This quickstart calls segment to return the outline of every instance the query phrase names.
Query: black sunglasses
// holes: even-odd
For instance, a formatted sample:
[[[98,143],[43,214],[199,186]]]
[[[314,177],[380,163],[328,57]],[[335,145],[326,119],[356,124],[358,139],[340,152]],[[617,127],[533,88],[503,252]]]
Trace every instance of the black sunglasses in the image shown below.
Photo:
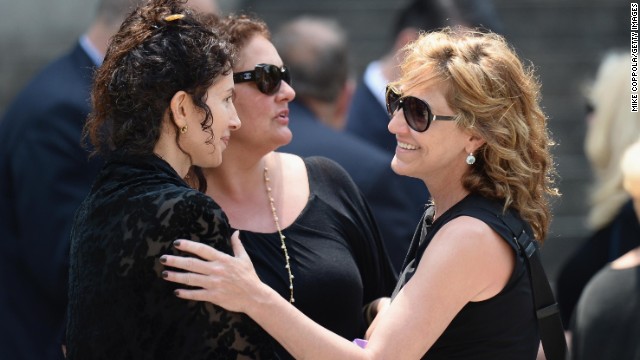
[[[279,67],[271,64],[257,64],[254,70],[235,73],[233,75],[234,83],[238,83],[255,81],[259,91],[267,95],[273,95],[280,89],[281,81],[284,81],[291,85],[291,78],[289,70],[286,66]]]
[[[429,104],[425,101],[413,96],[407,96],[403,97],[399,91],[388,85],[386,89],[385,95],[387,111],[390,117],[400,108],[402,108],[405,119],[410,128],[418,132],[424,132],[429,128],[432,121],[439,120],[453,120],[457,117],[455,116],[434,115],[431,110]]]

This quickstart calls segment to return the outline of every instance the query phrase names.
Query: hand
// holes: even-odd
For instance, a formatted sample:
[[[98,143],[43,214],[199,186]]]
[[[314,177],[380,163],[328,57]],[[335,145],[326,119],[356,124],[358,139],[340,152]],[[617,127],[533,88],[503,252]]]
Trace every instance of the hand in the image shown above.
[[[375,300],[373,306],[375,306],[374,317],[372,322],[366,331],[365,335],[365,339],[369,339],[374,330],[379,322],[382,314],[388,308],[390,304],[390,297],[383,297]]]
[[[175,291],[176,296],[185,299],[200,301],[207,301],[223,307],[228,310],[238,312],[246,312],[250,307],[251,301],[257,299],[266,286],[260,280],[257,275],[250,259],[240,241],[238,231],[231,236],[231,243],[235,257],[228,255],[202,243],[181,239],[174,242],[174,246],[181,251],[195,255],[200,258],[168,255],[162,256],[160,260],[165,266],[183,270],[186,272],[179,272],[168,270],[163,271],[163,277],[169,281],[194,287],[199,289],[179,289]]]

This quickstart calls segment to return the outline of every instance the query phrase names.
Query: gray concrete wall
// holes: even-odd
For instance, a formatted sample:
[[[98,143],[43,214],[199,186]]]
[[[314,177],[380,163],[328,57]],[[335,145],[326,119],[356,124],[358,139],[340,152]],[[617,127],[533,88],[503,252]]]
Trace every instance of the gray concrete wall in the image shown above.
[[[89,24],[93,16],[97,0],[60,0],[52,1],[30,0],[13,1],[3,0],[0,10],[3,19],[0,23],[0,113],[4,112],[7,104],[33,74],[47,62],[66,51]]]
[[[543,85],[543,103],[550,118],[550,126],[559,145],[555,150],[563,196],[555,205],[555,217],[550,238],[543,250],[546,265],[553,278],[559,265],[587,233],[583,223],[587,208],[585,196],[590,174],[582,149],[584,130],[584,100],[580,91],[581,85],[594,74],[601,56],[608,49],[616,47],[629,48],[629,2],[624,0],[495,0],[495,4],[504,26],[505,35],[522,57],[535,63]],[[54,1],[22,0],[13,2],[4,1],[0,9],[4,19],[0,24],[0,113],[4,111],[7,103],[34,73],[42,65],[68,48],[91,20],[97,0],[60,0]],[[353,47],[353,69],[359,75],[367,62],[382,54],[388,45],[390,24],[396,11],[405,1],[372,0],[227,0],[220,2],[225,13],[240,6],[262,16],[273,29],[286,20],[301,14],[312,14],[336,17],[348,31]]]

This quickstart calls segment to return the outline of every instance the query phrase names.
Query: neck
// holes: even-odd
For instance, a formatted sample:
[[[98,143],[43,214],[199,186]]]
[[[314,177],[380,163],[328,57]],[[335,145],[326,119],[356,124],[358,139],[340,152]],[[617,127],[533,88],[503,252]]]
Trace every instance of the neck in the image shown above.
[[[111,37],[117,33],[119,26],[110,25],[99,19],[97,19],[89,28],[86,33],[88,38],[98,51],[104,56],[107,50]]]
[[[468,195],[469,191],[465,189],[460,181],[453,181],[449,178],[442,181],[434,181],[433,177],[426,181],[425,182],[430,193],[435,206],[436,213],[434,218],[437,218]]]
[[[171,126],[167,125],[167,121],[166,118],[161,131],[161,134],[154,148],[154,154],[167,162],[178,174],[182,178],[184,179],[192,165],[188,156],[182,152],[175,142],[175,132]]]
[[[469,194],[469,191],[464,188],[461,180],[467,171],[468,165],[464,164],[454,167],[449,167],[445,174],[441,171],[437,172],[433,172],[425,176],[421,177],[427,187],[435,205],[436,213],[434,218],[438,217]]]
[[[221,201],[222,197],[237,201],[241,201],[244,199],[251,198],[257,194],[263,197],[264,189],[264,179],[263,175],[265,166],[269,157],[273,156],[271,152],[262,156],[237,156],[230,148],[224,151],[222,164],[218,167],[214,168],[203,169],[207,181],[208,189],[207,193],[217,201]]]
[[[324,124],[337,130],[343,130],[345,117],[337,113],[337,107],[333,103],[321,101],[313,99],[303,99],[302,101],[317,118]]]
[[[227,158],[223,159],[222,165],[216,168],[203,169],[207,184],[207,195],[214,199],[225,212],[232,227],[244,230],[267,233],[276,231],[269,199],[265,182],[265,167],[268,167],[272,197],[278,209],[278,215],[282,217],[282,224],[284,228],[288,223],[290,217],[282,216],[283,208],[289,210],[284,204],[284,198],[283,183],[278,154],[270,153],[252,162],[231,160]]]
[[[441,195],[439,195],[432,193],[432,198],[435,205],[435,214],[434,219],[439,217],[456,204],[466,197],[470,193],[466,190],[462,190],[454,193],[448,193]]]

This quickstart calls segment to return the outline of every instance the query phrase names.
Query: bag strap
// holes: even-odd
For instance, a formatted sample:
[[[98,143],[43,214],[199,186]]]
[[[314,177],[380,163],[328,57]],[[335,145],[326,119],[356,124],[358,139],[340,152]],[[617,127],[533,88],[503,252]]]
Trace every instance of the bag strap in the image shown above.
[[[547,360],[565,360],[567,352],[567,346],[559,311],[559,307],[555,299],[540,259],[537,241],[531,238],[524,229],[521,221],[518,221],[512,213],[509,212],[503,216],[498,216],[511,231],[518,247],[525,257],[526,263],[529,270],[529,275],[532,289],[534,304],[538,321],[540,336],[544,352]]]

